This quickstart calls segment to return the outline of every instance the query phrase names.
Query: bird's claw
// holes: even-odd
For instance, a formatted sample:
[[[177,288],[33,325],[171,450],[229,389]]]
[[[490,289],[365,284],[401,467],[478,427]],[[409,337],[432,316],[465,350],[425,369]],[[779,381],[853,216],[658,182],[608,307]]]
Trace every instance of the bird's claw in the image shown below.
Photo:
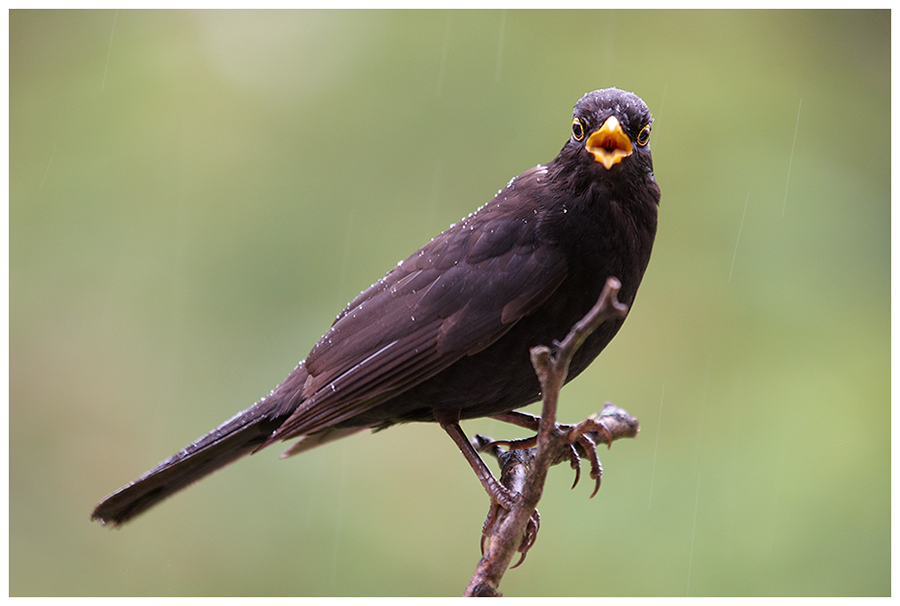
[[[500,499],[492,498],[488,514],[483,526],[480,548],[483,555],[485,550],[485,540],[491,536],[495,525],[501,520],[501,508],[510,511],[518,495],[508,491]],[[515,568],[523,562],[528,552],[535,542],[540,525],[540,514],[536,508],[530,517],[522,538],[517,550],[521,555],[517,563],[509,568]]]
[[[580,479],[580,458],[586,458],[591,464],[590,476],[595,482],[595,487],[589,498],[595,496],[600,487],[602,475],[602,466],[595,446],[604,441],[610,448],[614,438],[610,430],[604,423],[602,413],[590,417],[576,425],[556,423],[554,431],[565,436],[569,446],[567,454],[572,468],[576,473],[572,488],[576,487]],[[513,411],[494,417],[500,420],[518,425],[535,431],[539,430],[540,418],[530,415]],[[486,446],[503,445],[510,449],[521,449],[535,447],[537,440],[537,436],[520,440],[492,442]]]
[[[569,454],[571,466],[577,472],[572,488],[576,486],[580,477],[580,457],[588,458],[591,467],[590,476],[595,482],[595,487],[589,498],[593,498],[600,489],[603,470],[596,448],[597,440],[606,442],[609,448],[613,440],[612,434],[602,421],[602,417],[592,416],[576,425],[557,425],[558,430],[566,433],[569,444]]]
[[[600,487],[602,475],[602,467],[596,448],[597,444],[604,442],[610,447],[614,438],[609,428],[605,425],[602,414],[592,416],[576,425],[556,423],[553,431],[563,437],[568,444],[564,457],[568,457],[570,465],[575,472],[575,478],[572,488],[578,485],[581,474],[581,459],[586,458],[590,464],[590,476],[596,483],[590,498],[596,495]],[[491,496],[491,506],[482,529],[481,548],[483,554],[485,549],[485,542],[492,534],[495,526],[503,517],[501,510],[510,511],[520,496],[498,482],[489,492]],[[493,441],[486,437],[477,450],[483,452],[492,448],[497,448],[492,454],[502,460],[499,447],[503,446],[510,451],[534,448],[537,443],[537,435],[525,439]],[[530,517],[521,542],[518,548],[521,557],[514,567],[521,564],[535,541],[540,525],[540,516],[536,508]],[[494,416],[499,420],[512,423],[535,431],[539,430],[540,418],[515,411]]]

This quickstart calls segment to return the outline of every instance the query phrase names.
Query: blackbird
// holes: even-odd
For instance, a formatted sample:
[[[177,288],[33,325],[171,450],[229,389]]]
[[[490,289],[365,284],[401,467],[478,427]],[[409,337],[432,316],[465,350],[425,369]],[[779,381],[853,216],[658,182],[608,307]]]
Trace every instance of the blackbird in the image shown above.
[[[509,181],[493,200],[431,240],[350,302],[302,362],[270,394],[97,504],[91,518],[114,525],[122,524],[179,490],[235,460],[278,441],[297,439],[285,456],[361,431],[414,421],[439,423],[458,445],[493,499],[505,503],[503,488],[495,481],[459,427],[459,420],[507,413],[540,399],[541,390],[529,357],[530,347],[560,341],[596,302],[609,276],[621,280],[620,301],[630,307],[649,261],[656,230],[660,191],[654,179],[649,142],[652,117],[647,105],[635,94],[612,88],[586,93],[575,105],[569,138],[555,159],[530,169]],[[571,363],[568,380],[580,374],[616,334],[624,320],[603,323],[581,346]]]

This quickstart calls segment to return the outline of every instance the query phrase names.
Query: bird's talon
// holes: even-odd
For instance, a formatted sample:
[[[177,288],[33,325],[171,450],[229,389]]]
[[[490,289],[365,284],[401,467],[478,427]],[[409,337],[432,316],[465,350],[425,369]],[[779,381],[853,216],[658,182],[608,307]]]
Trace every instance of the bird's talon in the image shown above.
[[[580,461],[577,451],[570,443],[569,448],[570,464],[572,469],[575,471],[575,478],[571,488],[574,489],[577,485],[579,481],[580,477],[581,468]]]
[[[514,568],[518,566],[524,561],[527,554],[535,542],[540,525],[540,516],[538,510],[535,509],[526,527],[522,542],[517,549],[521,556],[515,565],[509,568]]]
[[[487,516],[483,525],[480,546],[482,555],[484,554],[485,548],[485,539],[489,537],[493,529],[493,527],[498,518],[497,516],[500,505],[494,500],[491,500],[491,505]]]
[[[500,509],[502,508],[509,512],[512,507],[512,501],[507,505],[502,504],[498,498],[491,499],[491,506],[483,526],[480,547],[482,555],[484,554],[486,541],[490,537],[493,532],[494,526],[500,519]],[[523,562],[527,553],[533,545],[536,539],[540,524],[540,515],[536,508],[530,517],[523,535],[522,541],[517,549],[522,555],[516,564],[510,568],[514,568]],[[505,497],[514,501],[517,495],[510,494]]]
[[[601,484],[602,474],[602,465],[599,459],[594,441],[586,435],[582,434],[576,438],[577,442],[585,452],[586,457],[590,462],[591,468],[590,477],[595,480],[595,487],[589,498],[593,498],[599,490]]]

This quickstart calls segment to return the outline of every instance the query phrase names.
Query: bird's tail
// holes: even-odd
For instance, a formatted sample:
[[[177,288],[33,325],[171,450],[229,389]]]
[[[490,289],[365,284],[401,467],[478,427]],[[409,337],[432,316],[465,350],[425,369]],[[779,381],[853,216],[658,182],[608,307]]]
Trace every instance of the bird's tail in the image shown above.
[[[272,405],[263,400],[252,407],[238,414],[126,486],[108,496],[95,507],[91,518],[105,524],[120,525],[153,506],[170,495],[243,456],[252,452],[269,438],[272,433],[286,418],[283,414],[274,414]]]

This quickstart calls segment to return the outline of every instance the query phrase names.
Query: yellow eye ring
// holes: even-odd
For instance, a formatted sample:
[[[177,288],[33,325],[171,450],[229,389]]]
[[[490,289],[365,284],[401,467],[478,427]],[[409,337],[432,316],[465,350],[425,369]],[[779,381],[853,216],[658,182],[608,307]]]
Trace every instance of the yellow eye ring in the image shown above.
[[[578,118],[574,118],[572,125],[572,135],[575,140],[579,142],[583,140],[585,133],[584,128],[581,122]]]
[[[637,135],[636,141],[639,146],[644,146],[648,143],[650,136],[650,125],[645,125]]]

